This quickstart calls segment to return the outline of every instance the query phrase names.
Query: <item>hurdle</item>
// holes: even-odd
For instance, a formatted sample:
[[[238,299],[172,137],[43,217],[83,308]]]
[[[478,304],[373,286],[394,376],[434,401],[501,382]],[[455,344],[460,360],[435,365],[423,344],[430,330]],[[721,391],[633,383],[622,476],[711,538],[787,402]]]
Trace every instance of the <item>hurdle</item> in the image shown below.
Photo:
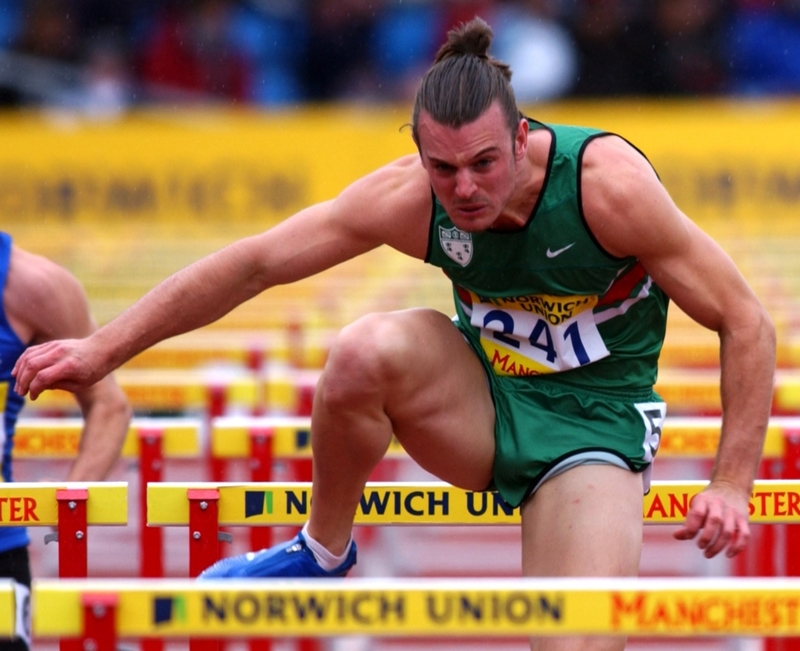
[[[262,373],[268,366],[275,363],[288,365],[294,368],[321,368],[325,361],[330,343],[336,331],[330,328],[318,327],[306,327],[298,321],[291,321],[285,328],[241,329],[226,329],[208,328],[183,334],[158,343],[125,362],[121,369],[193,369],[222,366],[245,369],[256,374]]]
[[[309,327],[294,321],[285,328],[246,329],[206,329],[180,335],[158,343],[125,362],[121,369],[193,369],[215,366],[236,367],[259,373],[271,362],[287,363],[295,368],[322,368],[337,329],[321,327]],[[716,334],[697,325],[693,322],[687,322],[688,328],[668,326],[667,337],[660,355],[661,369],[677,368],[712,369],[719,367],[719,341]],[[787,333],[778,340],[776,351],[776,366],[782,370],[800,367],[800,339]]]
[[[89,527],[99,525],[127,525],[127,483],[121,482],[54,483],[19,483],[0,484],[0,526],[55,527],[56,531],[45,535],[45,543],[58,542],[58,573],[60,578],[85,578],[88,573],[88,547]],[[66,640],[61,643],[61,651],[79,651],[82,647],[76,646],[76,642]]]
[[[192,578],[220,559],[219,526],[301,526],[308,519],[312,487],[310,482],[264,483],[162,483],[148,485],[148,526],[188,526],[189,572]],[[355,525],[518,525],[520,521],[519,509],[513,509],[495,492],[470,492],[439,482],[410,483],[404,482],[372,482],[367,484],[355,517]],[[701,491],[707,482],[653,482],[650,493],[643,499],[643,514],[646,524],[674,524],[684,520],[692,497]],[[800,483],[775,482],[758,482],[751,500],[752,522],[800,522]],[[217,648],[217,641],[199,641],[192,642],[192,650]],[[791,491],[792,509],[788,511],[786,496]],[[259,648],[259,640],[253,640],[252,648]]]
[[[164,462],[169,459],[201,458],[201,434],[204,426],[200,419],[170,417],[166,418],[134,418],[131,422],[121,452],[121,458],[138,460],[139,484],[138,506],[141,524],[139,534],[141,576],[157,578],[164,576],[162,530],[146,527],[146,487],[148,483],[162,481]],[[81,418],[21,418],[15,427],[14,460],[61,459],[74,458],[78,452],[83,423]]]
[[[212,419],[210,434],[210,450],[212,455],[224,459],[258,459],[258,450],[253,447],[253,439],[261,437],[271,441],[270,458],[293,459],[303,459],[311,457],[311,443],[310,439],[311,417],[273,417],[225,416]],[[720,416],[667,416],[664,421],[658,454],[658,458],[704,459],[715,453],[719,442],[722,421]],[[769,420],[763,453],[765,459],[783,459],[792,436],[800,433],[800,417],[774,416]],[[397,440],[393,439],[386,453],[387,458],[403,458],[407,456]],[[253,480],[268,481],[268,477]]]
[[[134,411],[138,413],[147,412],[173,413],[196,412],[219,416],[229,407],[252,410],[256,404],[259,393],[259,380],[246,373],[227,373],[196,370],[181,370],[171,371],[163,369],[151,370],[132,369],[115,371],[115,378],[127,397]],[[62,413],[70,413],[76,410],[74,396],[66,391],[55,389],[43,393],[34,401],[28,401],[25,408],[34,414],[43,411]]]
[[[198,573],[217,560],[216,526],[300,526],[308,519],[313,487],[309,482],[215,483],[162,482],[148,485],[148,526],[189,526],[191,541],[213,541],[190,547],[190,573],[194,567]],[[519,509],[510,507],[496,491],[479,492],[467,491],[439,481],[425,482],[368,482],[356,511],[355,525],[519,525]],[[753,523],[800,524],[800,481],[762,480],[755,482],[750,501],[750,519]],[[646,524],[677,524],[685,519],[691,500],[708,485],[708,481],[653,481],[649,493],[643,497],[643,516]]]
[[[286,369],[261,378],[247,373],[216,373],[197,370],[148,370],[134,369],[116,371],[115,376],[136,412],[168,412],[173,413],[198,412],[215,417],[224,415],[230,409],[251,414],[255,411],[273,410],[287,414],[305,415],[320,369]],[[655,388],[669,406],[673,415],[718,415],[721,410],[718,369],[668,369],[662,370]],[[788,416],[800,412],[800,371],[782,370],[777,372],[772,414]],[[76,408],[74,398],[68,391],[52,390],[44,393],[35,401],[29,401],[25,407],[33,412],[72,413]]]
[[[353,578],[344,580],[335,579],[222,581],[156,580],[35,580],[32,595],[35,605],[32,628],[35,639],[68,638],[96,651],[114,651],[118,638],[198,639],[202,640],[310,636],[317,638],[359,635],[374,637],[437,638],[528,638],[534,636],[587,635],[642,637],[800,637],[800,579],[630,579],[556,578],[478,579],[392,579]]]
[[[87,544],[89,527],[99,525],[127,525],[127,482],[83,482],[79,483],[55,482],[20,482],[0,485],[0,526],[55,527],[57,531],[46,536],[46,542],[59,542],[58,566],[60,578],[83,577],[87,576]]]
[[[14,583],[12,579],[0,579],[0,639],[9,639],[13,638],[16,632],[22,625],[21,619],[23,614],[17,606],[16,592],[14,587]]]
[[[212,418],[210,438],[211,455],[228,460],[249,459],[251,470],[251,482],[272,481],[271,468],[274,459],[294,460],[311,458],[310,419],[306,417],[233,417]],[[721,417],[666,417],[657,459],[710,459],[716,451],[719,440],[721,425]],[[793,446],[800,444],[794,435],[800,433],[800,417],[772,417],[769,422],[764,449],[764,459],[768,461],[784,460],[784,468],[788,470],[797,467],[788,461],[789,452],[797,453]],[[251,528],[251,543],[254,549],[270,546],[269,529]],[[401,459],[407,456],[395,438],[389,446],[385,459]],[[792,479],[788,473],[781,477],[768,475],[763,479],[774,478]],[[769,575],[773,571],[763,570]]]

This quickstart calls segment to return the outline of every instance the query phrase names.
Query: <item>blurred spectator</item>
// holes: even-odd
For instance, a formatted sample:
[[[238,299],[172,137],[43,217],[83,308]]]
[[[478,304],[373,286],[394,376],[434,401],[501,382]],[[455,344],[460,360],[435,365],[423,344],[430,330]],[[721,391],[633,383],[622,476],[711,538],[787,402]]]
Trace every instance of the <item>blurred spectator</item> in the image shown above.
[[[174,100],[180,99],[244,101],[247,97],[249,69],[243,53],[232,41],[230,29],[235,6],[231,0],[173,0],[162,5],[141,53],[140,66],[141,81],[146,84],[156,99]]]
[[[440,5],[444,16],[444,30],[442,34],[442,38],[446,37],[446,32],[455,26],[469,21],[476,16],[485,18],[491,14],[492,10],[501,3],[497,0],[439,0],[433,3]]]
[[[374,21],[370,56],[379,79],[379,97],[384,100],[399,101],[409,101],[414,95],[423,73],[427,70],[434,58],[440,43],[444,41],[449,30],[459,24],[471,20],[476,14],[492,22],[493,13],[496,7],[502,4],[493,0],[413,0],[409,2],[384,2]]]
[[[240,4],[234,11],[231,22],[231,37],[239,46],[251,65],[250,83],[247,93],[248,99],[257,104],[267,106],[279,106],[304,100],[304,91],[300,71],[300,64],[308,39],[304,6],[294,0],[253,0]]]
[[[0,49],[8,49],[16,40],[21,29],[23,18],[23,13],[22,0],[4,0],[0,5]]]
[[[438,44],[442,42],[442,35],[446,33],[448,16],[441,3],[425,1],[389,3],[378,16],[375,23],[370,55],[374,62],[381,86],[381,95],[384,99],[396,101],[409,101],[413,98],[422,75],[429,67],[435,55]]]
[[[624,0],[584,0],[577,5],[571,17],[571,25],[578,51],[578,73],[573,93],[578,96],[627,96],[644,94],[652,77],[653,45],[650,32],[635,5]]]
[[[164,0],[158,4],[144,0],[0,0],[0,106],[39,104],[77,108],[101,116],[114,116],[132,104],[169,101],[238,102],[271,107],[310,101],[360,100],[408,102],[447,30],[478,15],[488,20],[495,33],[492,53],[512,66],[514,88],[521,103],[564,97],[720,95],[729,92],[764,95],[800,92],[800,0]]]
[[[314,101],[323,101],[337,99],[376,99],[380,91],[380,80],[371,58],[371,41],[377,16],[376,0],[309,0],[309,38],[304,56],[303,77],[307,99]]]
[[[128,62],[124,55],[125,50],[111,34],[90,41],[85,70],[82,109],[93,118],[112,118],[117,116],[129,106],[133,99],[130,73],[128,67]]]
[[[800,0],[781,0],[766,2],[751,2],[740,2],[733,14],[726,53],[730,61],[732,91],[750,95],[800,93]]]
[[[652,38],[654,65],[651,82],[646,88],[648,92],[660,95],[695,95],[714,94],[724,90],[727,83],[722,34],[725,22],[725,0],[656,0],[653,16],[653,34]]]
[[[17,52],[40,58],[52,59],[61,62],[75,63],[79,61],[81,37],[77,20],[78,6],[74,0],[33,0],[24,6],[24,20],[14,48]]]
[[[22,27],[23,17],[23,9],[21,5],[21,0],[7,0],[0,4],[0,53],[9,50],[17,39]],[[8,77],[10,73],[8,63],[0,61],[0,108],[18,106],[22,100],[21,92],[13,85]]]
[[[568,31],[557,21],[556,6],[549,0],[526,0],[501,4],[487,18],[496,33],[492,46],[493,55],[509,64],[512,70],[512,85],[518,102],[525,103],[550,100],[564,95],[574,84],[577,71],[578,58],[576,45]]]

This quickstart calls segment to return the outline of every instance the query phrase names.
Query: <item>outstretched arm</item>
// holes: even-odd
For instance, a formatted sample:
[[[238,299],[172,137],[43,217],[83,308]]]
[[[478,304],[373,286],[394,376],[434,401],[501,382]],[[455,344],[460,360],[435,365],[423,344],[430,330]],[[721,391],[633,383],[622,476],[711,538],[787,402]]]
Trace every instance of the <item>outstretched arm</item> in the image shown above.
[[[644,158],[620,139],[608,137],[595,141],[587,148],[584,175],[584,204],[587,220],[599,241],[613,254],[619,256],[636,256],[656,282],[682,310],[700,324],[717,332],[720,339],[721,385],[723,418],[721,438],[709,487],[693,501],[685,525],[674,535],[681,540],[698,537],[698,545],[709,558],[724,550],[729,557],[743,550],[749,539],[749,499],[760,459],[771,407],[775,362],[775,331],[770,317],[729,257],[711,238],[679,211]]]
[[[54,388],[77,391],[90,386],[129,359],[157,342],[209,324],[267,288],[308,277],[385,243],[411,255],[424,256],[427,233],[426,220],[430,211],[430,192],[424,180],[424,172],[412,156],[375,172],[350,186],[337,199],[307,208],[264,233],[240,240],[196,262],[163,281],[118,317],[85,339],[57,341],[30,349],[19,360],[14,370],[17,391],[35,398],[44,390]]]
[[[9,323],[22,340],[36,344],[63,337],[86,337],[95,330],[84,291],[78,281],[64,269],[48,260],[14,247],[12,251],[8,277],[3,297]],[[76,396],[84,419],[79,452],[67,476],[67,481],[100,481],[104,478],[117,460],[128,429],[131,413],[126,397],[112,376],[108,375],[92,387],[80,391]]]
[[[89,387],[136,354],[162,340],[203,326],[216,320],[268,287],[302,277],[339,261],[330,248],[337,243],[325,241],[321,230],[330,204],[322,204],[311,208],[267,232],[240,240],[182,269],[159,284],[115,319],[85,339],[56,340],[28,350],[19,360],[14,370],[17,392],[29,392],[33,400],[45,389],[55,388],[76,391]],[[309,251],[310,246],[318,250]]]

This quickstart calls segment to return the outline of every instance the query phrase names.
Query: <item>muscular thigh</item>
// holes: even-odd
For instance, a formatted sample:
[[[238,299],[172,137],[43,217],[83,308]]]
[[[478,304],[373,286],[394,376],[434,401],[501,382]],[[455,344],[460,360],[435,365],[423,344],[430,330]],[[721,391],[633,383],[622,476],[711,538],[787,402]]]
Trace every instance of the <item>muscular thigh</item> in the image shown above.
[[[642,538],[642,497],[643,487],[641,475],[612,465],[582,465],[573,468],[545,482],[533,496],[522,506],[523,560],[523,574],[529,576],[587,576],[602,577],[635,576],[638,572]]]
[[[491,481],[494,452],[494,407],[483,367],[470,347],[448,317],[436,311],[425,309],[414,309],[371,316],[355,324],[355,329],[347,333],[348,338],[356,340],[361,347],[368,346],[384,359],[378,381],[387,385],[384,391],[385,409],[394,433],[408,453],[424,468],[445,481],[464,488],[478,490],[485,488]]]
[[[642,538],[642,475],[611,465],[580,465],[546,481],[522,507],[523,557],[523,574],[527,576],[608,577],[635,576],[638,572]],[[531,638],[531,651],[623,651],[626,641],[623,637],[555,637]]]

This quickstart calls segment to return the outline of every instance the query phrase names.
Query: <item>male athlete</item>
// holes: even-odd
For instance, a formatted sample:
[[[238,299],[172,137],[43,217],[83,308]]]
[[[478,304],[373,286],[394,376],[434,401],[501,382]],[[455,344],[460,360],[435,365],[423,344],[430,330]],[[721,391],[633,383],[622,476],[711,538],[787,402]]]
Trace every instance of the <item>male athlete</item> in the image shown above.
[[[25,398],[12,390],[12,370],[18,358],[28,346],[66,337],[85,337],[94,329],[85,294],[78,281],[67,271],[49,260],[16,247],[7,233],[0,233],[0,285],[3,289],[0,310],[0,405],[3,421],[0,437],[2,448],[2,482],[11,482],[15,424]],[[98,481],[103,479],[117,460],[128,428],[131,412],[124,394],[110,374],[95,384],[76,391],[76,397],[84,419],[79,452],[66,477],[66,481]],[[27,547],[30,541],[25,527],[0,527],[0,577],[14,579],[19,607],[18,612],[27,612],[25,605],[30,590],[31,574]],[[29,622],[19,621],[16,640],[0,642],[0,651],[25,651],[30,645]]]
[[[506,66],[487,55],[493,33],[480,18],[453,30],[422,81],[414,105],[411,131],[420,154],[402,158],[354,182],[334,199],[303,210],[267,232],[234,243],[168,278],[116,319],[86,339],[50,343],[28,351],[16,366],[17,389],[34,397],[47,388],[82,389],[157,341],[206,325],[267,288],[302,279],[384,244],[441,268],[453,282],[457,319],[425,308],[367,315],[342,330],[334,343],[314,397],[312,425],[314,503],[308,522],[296,538],[278,547],[219,561],[203,577],[343,576],[355,562],[356,552],[351,536],[354,515],[367,478],[386,451],[393,433],[419,465],[454,486],[477,491],[495,486],[512,506],[522,505],[522,573],[527,576],[636,576],[642,539],[642,495],[658,444],[666,407],[653,391],[670,298],[695,320],[720,334],[724,427],[710,484],[695,500],[677,538],[695,538],[706,556],[738,554],[748,542],[748,503],[769,415],[774,365],[775,336],[772,321],[728,256],[675,206],[644,156],[620,137],[590,129],[542,124],[519,115]],[[570,640],[553,638],[533,641],[534,649],[620,649],[623,639]]]

